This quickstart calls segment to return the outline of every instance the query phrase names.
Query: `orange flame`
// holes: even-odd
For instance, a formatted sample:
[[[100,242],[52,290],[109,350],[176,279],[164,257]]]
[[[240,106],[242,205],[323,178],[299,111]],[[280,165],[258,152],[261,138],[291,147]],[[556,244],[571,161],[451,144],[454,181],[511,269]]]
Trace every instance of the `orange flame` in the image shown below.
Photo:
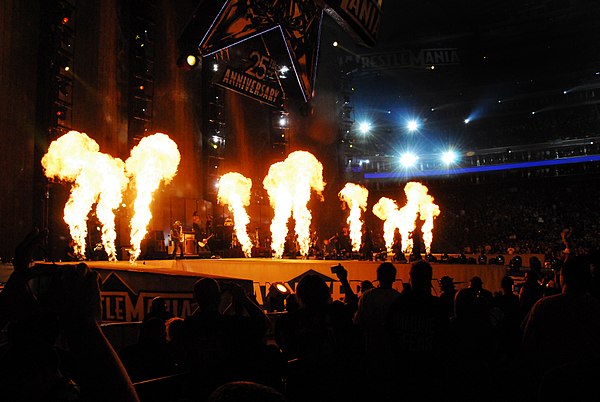
[[[324,189],[325,183],[322,176],[323,166],[311,153],[304,151],[297,151],[290,154],[285,161],[276,163],[271,166],[267,175],[263,181],[263,185],[269,196],[271,205],[274,209],[274,216],[271,226],[272,241],[271,245],[275,258],[282,258],[285,240],[287,233],[287,221],[293,216],[295,223],[295,232],[300,249],[300,253],[305,257],[308,253],[310,242],[310,226],[312,218],[311,212],[307,207],[313,189],[320,195]]]
[[[114,210],[118,208],[122,200],[122,192],[127,184],[127,179],[124,173],[124,163],[120,160],[99,152],[99,145],[84,133],[71,131],[51,143],[48,151],[41,161],[47,177],[62,180],[73,183],[70,196],[64,210],[64,219],[69,227],[71,236],[75,243],[75,254],[81,257],[85,256],[87,229],[87,217],[95,202],[97,215],[102,227],[102,243],[110,261],[116,261],[116,251],[115,242],[116,238]]]
[[[134,214],[131,221],[131,241],[133,250],[130,257],[131,262],[135,261],[141,253],[140,245],[147,232],[147,227],[152,217],[150,206],[153,194],[158,188],[161,183],[168,184],[176,174],[181,157],[176,143],[165,134],[157,133],[143,138],[131,151],[130,157],[126,160],[126,173],[134,179],[137,194],[134,203]]]
[[[347,219],[350,229],[350,235],[353,251],[359,251],[362,237],[362,227],[363,223],[361,219],[361,210],[366,211],[369,191],[364,187],[360,185],[352,183],[346,183],[345,187],[338,194],[340,200],[346,203],[351,210]]]
[[[252,180],[238,173],[230,172],[222,176],[219,181],[219,188],[217,198],[218,202],[224,205],[229,205],[232,210],[234,217],[234,231],[242,247],[242,249],[246,257],[251,257],[252,242],[247,232],[247,225],[251,222],[245,208],[250,204],[250,197],[252,185]]]
[[[383,197],[379,201],[373,208],[374,214],[384,221],[384,238],[389,252],[393,243],[393,233],[396,227],[399,229],[402,239],[402,251],[409,252],[413,249],[413,240],[409,238],[410,233],[415,230],[417,215],[418,213],[424,222],[422,226],[423,238],[425,244],[426,254],[430,252],[433,236],[432,231],[434,226],[433,221],[440,213],[439,206],[433,203],[434,199],[428,192],[428,188],[420,183],[416,182],[410,182],[405,185],[404,191],[408,202],[399,211],[395,202],[388,198]]]
[[[398,207],[395,201],[386,197],[382,197],[373,207],[372,212],[379,218],[384,221],[384,235],[383,235],[388,252],[391,252],[394,239],[394,233],[395,229],[398,225],[399,215]]]
[[[407,204],[415,203],[417,206],[420,217],[424,222],[422,226],[423,240],[425,244],[426,253],[430,252],[431,245],[433,238],[432,232],[434,225],[433,221],[440,213],[440,207],[434,203],[434,198],[428,194],[428,188],[420,183],[416,182],[410,182],[406,184],[404,191],[405,191],[407,198]],[[413,231],[415,227],[416,215],[413,219]]]

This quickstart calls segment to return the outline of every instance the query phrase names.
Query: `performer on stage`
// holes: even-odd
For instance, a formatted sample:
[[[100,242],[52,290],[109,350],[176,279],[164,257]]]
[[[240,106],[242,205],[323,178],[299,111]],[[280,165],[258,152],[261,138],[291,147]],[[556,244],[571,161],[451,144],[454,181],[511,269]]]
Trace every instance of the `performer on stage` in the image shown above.
[[[173,246],[172,258],[175,259],[177,254],[178,249],[180,252],[180,258],[183,258],[184,254],[183,233],[183,229],[182,225],[180,221],[175,221],[171,229],[170,234],[171,239]]]
[[[192,222],[192,228],[194,235],[196,247],[196,251],[199,255],[201,250],[200,244],[201,244],[204,237],[202,232],[200,216],[198,215],[197,211],[193,211]]]
[[[424,223],[420,216],[420,213],[417,214],[415,225],[415,229],[411,232],[409,236],[413,241],[413,245],[410,260],[415,261],[423,260],[421,254],[423,239],[422,232],[422,227]]]

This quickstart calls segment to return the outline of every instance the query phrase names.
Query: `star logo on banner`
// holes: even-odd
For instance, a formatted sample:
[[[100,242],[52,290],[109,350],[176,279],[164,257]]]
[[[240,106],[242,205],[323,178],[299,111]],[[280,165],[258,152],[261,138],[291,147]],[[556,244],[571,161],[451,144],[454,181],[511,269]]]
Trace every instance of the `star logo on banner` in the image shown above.
[[[203,2],[195,13],[179,41],[185,44],[192,44],[197,47],[202,56],[208,56],[246,40],[273,30],[279,30],[292,63],[293,69],[306,101],[310,100],[313,95],[320,38],[323,9],[315,4],[314,0],[227,0],[218,2],[218,1]]]

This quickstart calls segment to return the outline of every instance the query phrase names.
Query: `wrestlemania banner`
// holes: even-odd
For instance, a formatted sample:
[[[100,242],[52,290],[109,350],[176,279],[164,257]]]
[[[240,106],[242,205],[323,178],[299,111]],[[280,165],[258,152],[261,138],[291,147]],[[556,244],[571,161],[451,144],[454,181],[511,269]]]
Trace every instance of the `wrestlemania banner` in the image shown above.
[[[393,52],[374,53],[359,55],[349,55],[339,59],[339,64],[342,65],[349,62],[354,62],[364,71],[388,70],[393,69],[418,67],[452,65],[460,64],[459,52],[457,48],[437,48],[433,49],[422,49],[417,52],[409,50],[401,50]]]

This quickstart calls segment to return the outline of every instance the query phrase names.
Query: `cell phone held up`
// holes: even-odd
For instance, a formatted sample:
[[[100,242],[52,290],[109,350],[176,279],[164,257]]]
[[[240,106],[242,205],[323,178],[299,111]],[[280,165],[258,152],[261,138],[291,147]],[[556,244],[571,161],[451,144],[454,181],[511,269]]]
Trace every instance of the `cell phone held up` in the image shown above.
[[[338,264],[330,267],[332,275],[333,274],[337,274],[339,272],[340,268],[343,268],[341,264],[339,262]]]

